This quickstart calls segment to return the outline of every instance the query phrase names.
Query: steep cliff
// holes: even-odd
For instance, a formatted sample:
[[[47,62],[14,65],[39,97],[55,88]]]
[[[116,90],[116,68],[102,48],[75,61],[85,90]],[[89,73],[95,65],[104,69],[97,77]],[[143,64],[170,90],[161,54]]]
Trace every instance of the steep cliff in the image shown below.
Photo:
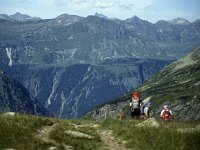
[[[9,111],[13,112],[17,112],[25,114],[39,115],[46,116],[52,116],[37,100],[33,98],[25,88],[24,86],[23,86],[17,81],[13,79],[7,75],[1,70],[0,71],[0,112],[9,112]]]

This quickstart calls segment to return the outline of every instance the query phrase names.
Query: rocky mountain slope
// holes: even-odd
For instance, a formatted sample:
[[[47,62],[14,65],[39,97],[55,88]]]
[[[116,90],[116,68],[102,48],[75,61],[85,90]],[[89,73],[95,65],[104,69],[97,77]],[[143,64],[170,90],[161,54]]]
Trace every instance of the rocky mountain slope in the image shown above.
[[[72,65],[68,67],[53,67],[41,68],[35,69],[28,66],[25,67],[17,66],[11,68],[13,69],[7,68],[6,71],[9,74],[14,74],[15,78],[23,83],[33,96],[37,98],[45,107],[57,117],[64,118],[68,118],[79,117],[94,107],[106,102],[111,99],[115,98],[119,96],[125,92],[135,88],[137,85],[142,83],[151,76],[157,72],[167,64],[169,63],[169,61],[165,61],[149,59],[150,60],[132,59],[113,59],[105,62],[99,65],[81,64]]]
[[[30,92],[35,97],[50,111],[57,117],[67,118],[79,117],[86,112],[96,106],[115,98],[139,85],[162,68],[167,64],[185,54],[200,43],[200,24],[198,20],[192,23],[186,24],[177,24],[164,21],[160,21],[155,24],[150,23],[135,16],[126,20],[111,19],[96,15],[84,18],[79,16],[64,14],[52,19],[43,19],[37,20],[32,19],[24,21],[11,20],[6,18],[0,19],[0,67],[13,77],[22,83]]]
[[[36,99],[33,98],[25,88],[25,87],[15,80],[11,78],[7,75],[1,70],[0,71],[0,112],[9,112],[9,111],[13,112],[17,112],[26,114],[30,114],[46,116],[51,116],[51,115],[42,105],[38,103]]]
[[[139,92],[142,99],[144,99],[150,96],[153,104],[152,110],[155,110],[156,116],[158,117],[160,112],[165,104],[169,105],[172,110],[173,114],[175,115],[177,120],[192,121],[200,121],[200,106],[199,108],[200,100],[200,92],[199,94],[200,86],[200,48],[197,48],[191,53],[166,67],[156,75],[149,80],[137,89]],[[100,118],[108,116],[114,116],[114,117],[118,116],[120,111],[126,111],[128,116],[128,111],[129,103],[132,93],[126,94],[126,95],[116,100],[117,102],[112,102],[94,110],[87,115],[91,116],[95,118]]]
[[[135,16],[126,20],[116,20],[106,19],[96,16],[89,16],[85,18],[73,15],[64,14],[52,19],[21,21],[12,21],[5,19],[0,19],[0,60],[1,64],[9,65],[10,66],[20,64],[24,64],[57,65],[64,65],[78,63],[84,63],[95,64],[100,63],[110,58],[121,58],[126,57],[170,59],[176,59],[186,54],[190,50],[197,46],[200,42],[200,25],[199,21],[185,23],[181,24],[176,21],[169,22],[165,21],[159,21],[155,24],[150,23]]]

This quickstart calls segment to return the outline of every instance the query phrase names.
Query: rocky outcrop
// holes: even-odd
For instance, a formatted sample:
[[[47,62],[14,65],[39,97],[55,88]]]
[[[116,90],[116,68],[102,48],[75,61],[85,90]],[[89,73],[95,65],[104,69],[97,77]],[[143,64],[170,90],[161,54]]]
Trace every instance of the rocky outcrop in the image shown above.
[[[94,137],[90,135],[80,132],[76,131],[68,130],[64,132],[66,134],[70,136],[74,137],[78,138],[76,137],[80,138],[93,139]]]

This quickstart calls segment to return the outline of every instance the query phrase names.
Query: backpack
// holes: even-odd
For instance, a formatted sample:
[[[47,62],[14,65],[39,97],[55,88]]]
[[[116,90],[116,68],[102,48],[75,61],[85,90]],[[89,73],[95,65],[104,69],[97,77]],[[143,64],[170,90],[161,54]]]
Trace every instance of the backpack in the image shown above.
[[[142,106],[141,110],[141,114],[144,115],[145,113],[145,107],[147,106],[143,105],[145,106]]]
[[[168,120],[171,116],[171,114],[169,110],[167,109],[165,109],[163,113],[163,115],[162,115],[164,120]]]
[[[137,108],[140,108],[140,103],[139,99],[135,100],[137,99],[133,99],[132,102],[132,108],[133,110]]]

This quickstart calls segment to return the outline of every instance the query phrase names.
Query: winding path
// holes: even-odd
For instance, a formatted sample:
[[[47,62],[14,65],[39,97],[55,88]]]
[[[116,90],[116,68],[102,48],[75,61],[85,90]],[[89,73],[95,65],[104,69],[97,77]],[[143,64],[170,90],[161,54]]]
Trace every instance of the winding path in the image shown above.
[[[112,150],[128,150],[126,148],[119,144],[115,138],[111,136],[111,132],[107,131],[101,131],[100,130],[99,135],[102,141],[106,146],[107,149]]]
[[[111,135],[111,131],[107,130],[99,130],[99,132],[98,133],[105,147],[104,148],[108,150],[128,150],[125,147],[120,144],[119,143],[116,138],[115,138]],[[49,138],[49,134],[52,132],[55,127],[56,126],[60,124],[55,124],[51,126],[44,126],[40,129],[39,129],[37,134],[36,137],[42,140],[42,141],[54,144],[56,146],[59,144],[56,141]],[[94,124],[91,126],[97,126],[97,127],[99,126]],[[78,125],[77,126],[78,128]]]

